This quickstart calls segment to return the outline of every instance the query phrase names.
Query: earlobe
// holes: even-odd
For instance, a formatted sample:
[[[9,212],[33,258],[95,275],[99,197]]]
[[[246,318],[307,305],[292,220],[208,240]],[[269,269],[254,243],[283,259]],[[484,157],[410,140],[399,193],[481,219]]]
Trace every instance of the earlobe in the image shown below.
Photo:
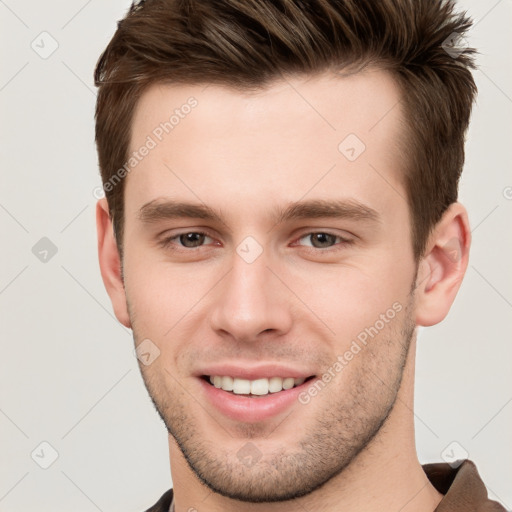
[[[121,274],[121,264],[120,257],[113,231],[112,222],[109,213],[107,200],[104,198],[97,201],[96,212],[96,219],[98,243],[98,251],[99,263],[102,277],[106,290],[110,297],[116,317],[125,327],[131,328],[131,324],[128,313],[125,290],[123,280]]]
[[[435,325],[443,320],[448,313],[462,282],[468,264],[471,236],[466,209],[459,203],[452,203],[435,227],[429,239],[425,253],[419,264],[418,274],[416,282],[416,324],[423,326]]]

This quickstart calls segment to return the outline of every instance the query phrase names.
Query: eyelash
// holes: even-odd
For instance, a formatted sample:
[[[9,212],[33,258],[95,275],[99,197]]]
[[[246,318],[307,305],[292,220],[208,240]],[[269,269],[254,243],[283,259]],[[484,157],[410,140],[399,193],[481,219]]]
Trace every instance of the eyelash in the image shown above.
[[[353,245],[354,240],[343,237],[337,234],[331,233],[328,231],[310,231],[300,236],[294,243],[314,234],[323,234],[332,236],[339,240],[340,242],[328,248],[320,248],[309,246],[302,246],[307,252],[322,253],[328,253],[339,250],[341,249],[340,245]],[[204,245],[193,247],[178,246],[179,248],[174,247],[173,241],[179,239],[181,235],[192,234],[202,235],[214,239],[207,231],[185,231],[164,239],[159,244],[165,249],[171,249],[175,251],[180,251],[191,252],[197,249],[201,249]]]
[[[334,237],[334,238],[339,240],[339,242],[327,248],[319,248],[312,246],[301,246],[308,252],[317,253],[330,253],[336,251],[342,250],[344,246],[348,246],[353,244],[355,240],[351,239],[345,238],[338,234],[332,233],[328,231],[313,231],[302,234],[297,240],[299,241],[312,235],[317,234],[322,234]]]
[[[202,248],[203,246],[188,248],[181,245],[179,249],[175,249],[172,242],[180,237],[180,236],[193,233],[194,234],[204,235],[208,237],[213,238],[210,234],[204,231],[185,231],[164,239],[160,243],[161,246],[166,249],[171,248],[178,251],[180,250],[184,250],[188,252],[192,252],[193,250]]]

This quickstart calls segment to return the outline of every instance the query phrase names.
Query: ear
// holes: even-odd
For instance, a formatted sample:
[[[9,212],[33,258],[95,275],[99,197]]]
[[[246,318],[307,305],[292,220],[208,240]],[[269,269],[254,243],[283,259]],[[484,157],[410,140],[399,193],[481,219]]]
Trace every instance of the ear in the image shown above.
[[[422,326],[429,326],[434,325],[442,321],[448,313],[462,282],[468,264],[471,235],[467,213],[463,205],[456,202],[449,207],[434,228],[429,238],[425,253],[420,261],[416,283],[416,324]]]
[[[120,257],[113,230],[112,222],[109,213],[107,199],[103,198],[97,202],[96,211],[96,219],[98,243],[98,252],[100,268],[102,277],[106,290],[110,297],[116,317],[125,327],[131,328],[131,324],[128,313],[125,290],[121,272],[121,264]]]

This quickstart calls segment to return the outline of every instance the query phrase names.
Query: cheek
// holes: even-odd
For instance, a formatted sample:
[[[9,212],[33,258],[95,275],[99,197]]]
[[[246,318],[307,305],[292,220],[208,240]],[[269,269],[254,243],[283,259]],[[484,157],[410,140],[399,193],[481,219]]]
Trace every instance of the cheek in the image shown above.
[[[341,343],[345,344],[356,338],[359,334],[377,323],[377,329],[386,331],[394,324],[399,312],[405,309],[408,302],[413,273],[413,267],[408,273],[404,267],[398,268],[381,260],[375,265],[362,268],[353,267],[321,268],[307,272],[307,279],[303,278],[298,282],[297,295],[304,297],[308,308],[318,316]]]
[[[194,308],[213,285],[218,269],[189,265],[175,265],[154,257],[149,252],[133,250],[126,252],[125,269],[125,285],[127,297],[134,322],[139,335],[160,338],[187,316],[193,314]]]

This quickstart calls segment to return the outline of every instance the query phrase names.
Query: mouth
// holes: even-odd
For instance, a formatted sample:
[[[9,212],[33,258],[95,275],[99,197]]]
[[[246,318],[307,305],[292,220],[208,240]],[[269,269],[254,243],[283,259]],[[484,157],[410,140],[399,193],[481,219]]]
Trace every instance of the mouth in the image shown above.
[[[244,360],[220,362],[209,367],[204,367],[196,373],[197,381],[200,385],[198,399],[221,415],[237,422],[248,423],[270,420],[285,413],[291,409],[302,403],[299,397],[312,385],[311,381],[318,378],[311,366],[309,369],[271,362],[255,364]],[[298,415],[303,410],[302,406],[296,410]]]
[[[202,375],[200,378],[213,387],[226,392],[232,395],[237,395],[242,397],[261,398],[271,395],[276,395],[288,390],[301,386],[305,383],[315,378],[314,375],[304,378],[282,377],[277,376],[268,378],[264,377],[251,380],[223,375]]]

